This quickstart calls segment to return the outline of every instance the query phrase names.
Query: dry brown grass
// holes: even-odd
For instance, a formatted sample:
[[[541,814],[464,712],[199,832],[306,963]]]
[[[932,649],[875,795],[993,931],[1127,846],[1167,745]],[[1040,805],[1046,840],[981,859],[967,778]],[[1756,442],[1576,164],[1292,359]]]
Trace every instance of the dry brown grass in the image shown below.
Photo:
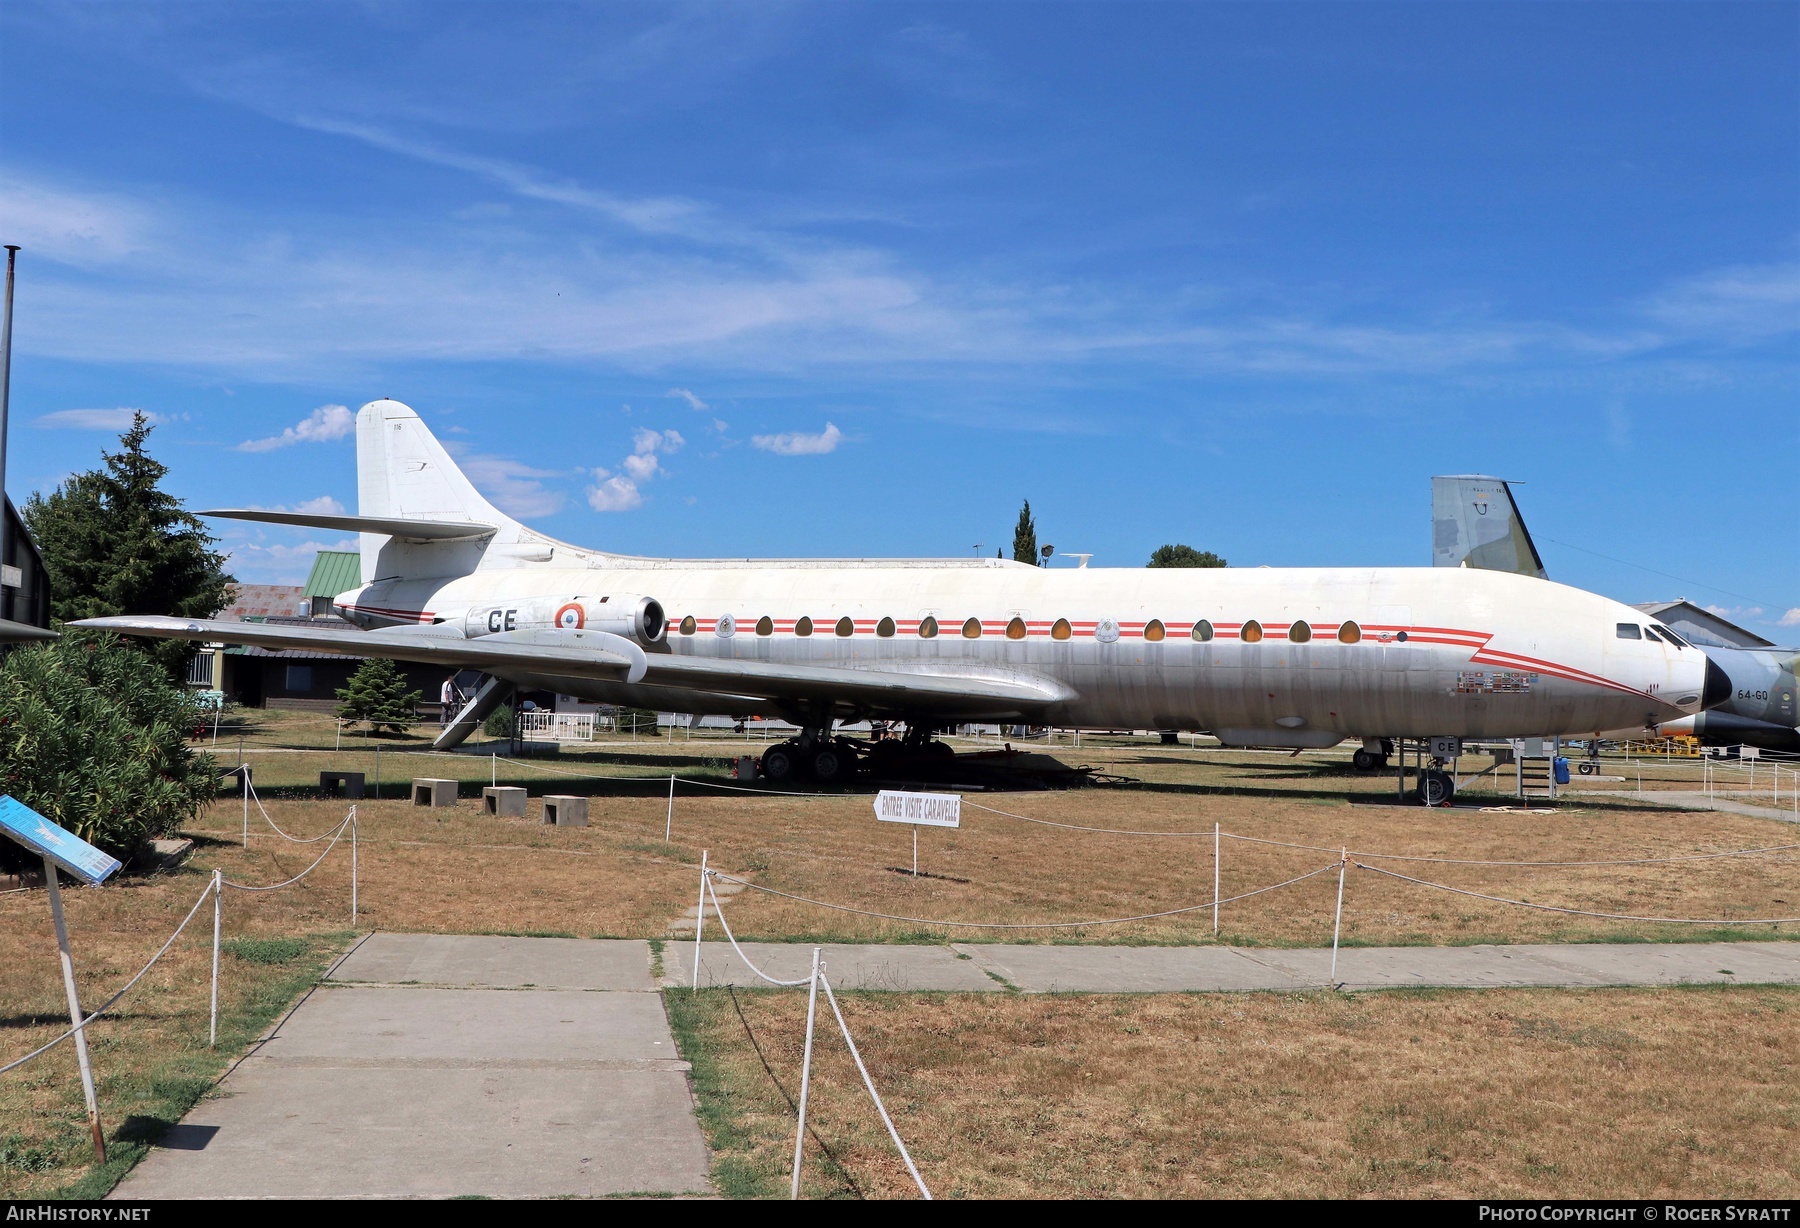
[[[1588,807],[1539,816],[1347,803],[1346,795],[1380,788],[1334,760],[1198,752],[1120,741],[1081,754],[1142,783],[1113,789],[975,797],[972,801],[1060,822],[1206,833],[1194,840],[1143,839],[1058,830],[970,809],[961,831],[923,833],[924,880],[890,872],[911,856],[907,829],[874,822],[867,796],[799,798],[683,791],[676,804],[674,843],[663,843],[664,786],[597,781],[583,775],[713,774],[742,745],[612,745],[547,766],[499,763],[499,776],[544,791],[593,793],[592,828],[550,830],[533,821],[482,819],[471,798],[449,813],[375,800],[360,805],[360,929],[655,937],[693,900],[697,855],[768,886],[890,913],[1004,921],[1070,920],[1158,910],[1211,898],[1211,825],[1272,840],[1437,855],[1558,859],[1653,855],[1779,843],[1800,837],[1793,827],[1736,816]],[[1016,1002],[1006,998],[865,1000],[858,1014],[919,1010],[917,1039],[980,1038],[996,1067],[1018,1060],[1015,1114],[1036,1123],[1047,1150],[1023,1149],[1008,1181],[1099,1182],[1079,1190],[1180,1190],[1158,1176],[1145,1140],[1208,1136],[1176,1110],[1209,1103],[1221,1048],[1168,1040],[1192,1067],[1164,1077],[1139,1114],[1083,1107],[1089,1047],[1118,1053],[1117,1088],[1132,1087],[1125,1060],[1164,1024],[1114,1036],[1080,1021],[1166,1011],[1281,1016],[1259,1061],[1276,1062],[1283,1032],[1357,1042],[1372,1019],[1429,1045],[1451,1044],[1438,1068],[1486,1069],[1485,1052],[1567,1051],[1563,1064],[1614,1060],[1595,1027],[1640,1035],[1619,1060],[1654,1066],[1695,1011],[1725,1012],[1714,1052],[1763,1059],[1751,1017],[1790,1022],[1787,997],[1569,994],[1586,1016],[1555,1014],[1558,995],[1519,995],[1517,1018],[1555,1019],[1551,1032],[1431,1031],[1429,1015],[1460,1020],[1464,1000],[1360,999],[1356,1010],[1309,998]],[[315,852],[276,840],[253,810],[251,848],[241,848],[239,800],[223,798],[195,826],[202,843],[183,869],[65,893],[83,1000],[96,1003],[139,967],[194,902],[213,866],[242,883],[274,883],[302,870]],[[219,1068],[204,1052],[207,921],[206,916],[94,1038],[106,1123],[179,1111]],[[1795,859],[1782,856],[1652,867],[1531,870],[1438,866],[1425,876],[1482,890],[1616,911],[1738,916],[1800,911]],[[227,895],[226,934],[234,938],[306,936],[306,955],[281,966],[225,959],[226,1050],[243,1042],[341,946],[350,925],[348,863],[342,847],[300,885],[270,895]],[[1349,885],[1344,928],[1348,942],[1466,942],[1703,936],[1689,930],[1571,921],[1356,875]],[[0,1084],[0,1194],[36,1194],[68,1181],[86,1156],[72,1053],[66,1048]],[[1315,1169],[1341,1174],[1315,1189],[1391,1189],[1392,1172],[1441,1173],[1427,1152],[1439,1136],[1467,1140],[1422,1108],[1418,1117],[1371,1091],[1337,1136],[1318,1134]],[[27,1051],[58,1033],[64,1008],[42,892],[0,896],[17,957],[0,964],[0,1061]],[[853,917],[750,892],[726,906],[744,934],[785,939],[1023,938]],[[358,768],[351,751],[285,750],[247,738],[272,815],[298,836],[328,831],[348,807],[302,797],[322,767]],[[1329,941],[1333,882],[1326,878],[1225,909],[1225,941],[1308,944]],[[1330,853],[1228,843],[1223,879],[1227,895],[1325,864]],[[1534,1152],[1489,1146],[1492,1179],[1586,1171],[1533,1133],[1539,1120],[1553,1140],[1563,1118],[1515,1111],[1516,1137],[1533,1139]],[[1211,942],[1209,914],[1118,927],[1040,932],[1042,940]],[[1232,1082],[1271,1093],[1269,1121],[1305,1141],[1308,1084],[1273,1066]],[[486,783],[486,759],[384,756],[389,787],[416,773]],[[1687,1160],[1697,1173],[1728,1173],[1737,1143],[1701,1130]],[[1219,1164],[1271,1183],[1254,1130],[1245,1129]],[[1673,1005],[1669,1023],[1640,1029],[1606,1013],[1647,1001]],[[1113,1148],[1144,1168],[1070,1161],[1071,1150],[1100,1147],[1102,1124]],[[281,715],[262,740],[294,742],[310,727]],[[902,1064],[904,1019],[883,1058],[886,1079]],[[926,1073],[944,1056],[929,1045],[914,1063]],[[778,1000],[757,999],[756,1010],[788,1011]],[[1581,1107],[1544,1092],[1561,1113]],[[1706,1110],[1746,1114],[1733,1100]],[[1312,1061],[1298,1040],[1288,1061]],[[1768,1112],[1793,1112],[1783,1092]],[[1723,1058],[1702,1068],[1728,1076]]]
[[[1107,919],[1191,906],[1212,898],[1212,823],[1233,834],[1321,847],[1307,850],[1227,840],[1220,883],[1226,897],[1282,881],[1335,861],[1336,849],[1481,859],[1570,861],[1663,856],[1800,842],[1800,828],[1737,815],[1632,809],[1623,804],[1567,806],[1551,814],[1390,806],[1341,761],[1125,744],[1085,752],[1140,783],[1076,791],[970,796],[961,830],[921,832],[921,879],[893,871],[911,864],[910,830],[874,821],[867,794],[796,798],[680,786],[672,845],[663,844],[667,771],[719,780],[731,743],[691,748],[679,741],[517,763],[452,756],[382,756],[390,793],[411,774],[460,776],[468,796],[455,812],[431,812],[389,800],[362,804],[366,923],[385,928],[656,936],[693,899],[693,863],[705,848],[715,866],[777,890],[896,916],[1012,924]],[[1473,891],[1601,912],[1719,919],[1800,915],[1800,859],[1793,854],[1633,867],[1511,867],[1384,863],[1409,874]],[[1767,937],[1796,927],[1717,930],[1569,917],[1449,894],[1357,872],[1347,887],[1344,939],[1352,943],[1442,943]],[[748,891],[728,908],[743,934],[772,939],[1019,939],[1152,942],[1212,942],[1210,910],[1118,926],[1015,931],[948,928],[862,917]],[[1222,940],[1237,943],[1328,943],[1336,884],[1327,876],[1222,909]],[[593,794],[589,830],[546,830],[534,821],[480,819],[472,797],[491,771],[532,791]],[[307,793],[321,767],[373,768],[349,753],[251,751],[264,794]],[[276,819],[318,832],[343,813],[344,803],[270,799]],[[978,805],[1066,824],[1189,833],[1187,838],[1146,838],[1073,831],[991,814]],[[286,876],[272,858],[279,841],[258,837],[242,873],[259,882]],[[208,814],[203,829],[226,838],[241,825],[238,801],[225,799]],[[316,888],[327,891],[342,870],[327,864]]]
[[[854,995],[843,1002],[860,1050],[934,1194],[946,1197],[1787,1197],[1800,1179],[1800,990],[1733,987],[1725,990],[1465,991],[1440,993],[1152,996]],[[785,1189],[794,1117],[774,1082],[797,1091],[805,1002],[803,993],[670,992],[688,1054],[703,1051],[700,1092],[722,1171],[746,1187]],[[912,1185],[867,1102],[840,1040],[831,1034],[816,1051],[810,1115],[838,1166],[810,1141],[806,1185],[812,1195],[912,1196]]]

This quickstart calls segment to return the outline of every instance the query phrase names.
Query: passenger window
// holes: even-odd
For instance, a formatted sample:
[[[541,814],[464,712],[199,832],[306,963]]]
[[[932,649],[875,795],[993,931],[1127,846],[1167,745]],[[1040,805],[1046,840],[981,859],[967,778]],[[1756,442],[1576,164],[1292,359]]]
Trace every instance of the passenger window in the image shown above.
[[[835,626],[835,634],[840,637],[851,637],[854,633],[854,622],[849,616],[839,618]]]
[[[679,625],[680,633],[685,636],[690,636],[696,633],[697,623],[695,616],[689,615],[683,618]]]
[[[1340,642],[1348,644],[1361,642],[1362,635],[1359,625],[1352,621],[1347,621],[1339,625],[1337,637]]]
[[[797,636],[803,637],[807,637],[811,635],[813,631],[813,621],[807,616],[803,616],[795,623],[794,632]]]
[[[935,617],[927,615],[919,624],[918,633],[921,638],[935,638],[939,631],[939,626]]]
[[[1243,624],[1240,630],[1240,639],[1247,643],[1257,643],[1263,639],[1263,630],[1259,622],[1252,620]]]
[[[1054,624],[1051,630],[1051,636],[1053,640],[1066,641],[1072,637],[1072,628],[1067,618],[1059,618]]]
[[[880,638],[891,638],[895,633],[895,624],[893,618],[884,616],[877,624],[876,633]]]
[[[773,634],[774,625],[772,619],[765,615],[757,621],[755,629],[758,636],[766,637]]]
[[[1159,642],[1165,639],[1166,631],[1164,624],[1159,620],[1153,619],[1146,624],[1144,631],[1144,640],[1152,642]]]
[[[1015,616],[1009,623],[1006,629],[1007,638],[1013,640],[1023,640],[1027,634],[1027,627],[1022,618]]]
[[[1289,641],[1297,643],[1305,643],[1310,641],[1312,637],[1312,632],[1309,624],[1304,621],[1296,621],[1290,625],[1288,633]]]
[[[970,617],[964,623],[962,629],[963,638],[975,639],[980,637],[982,633],[982,628],[980,620],[974,617]]]
[[[1616,628],[1617,639],[1640,640],[1642,636],[1639,625],[1631,623],[1617,623]]]
[[[1197,642],[1210,642],[1213,638],[1214,632],[1213,625],[1207,620],[1203,619],[1194,623],[1191,633],[1191,638]]]

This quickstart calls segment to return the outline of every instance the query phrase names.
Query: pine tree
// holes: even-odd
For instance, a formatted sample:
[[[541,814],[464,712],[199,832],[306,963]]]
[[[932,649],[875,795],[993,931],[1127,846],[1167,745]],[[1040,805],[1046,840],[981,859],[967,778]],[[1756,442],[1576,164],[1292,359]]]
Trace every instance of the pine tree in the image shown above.
[[[1220,568],[1228,566],[1225,559],[1210,551],[1201,551],[1184,544],[1166,544],[1155,550],[1146,566],[1154,568],[1177,567]]]
[[[1034,521],[1028,500],[1023,504],[1014,533],[1013,550],[1013,560],[1035,565],[1039,564],[1038,548]]]
[[[423,696],[421,691],[407,691],[405,681],[391,660],[384,658],[371,658],[365,660],[336,694],[340,702],[337,712],[338,718],[353,723],[366,722],[375,733],[384,727],[398,734],[414,722],[414,708]]]
[[[176,498],[158,487],[169,470],[144,450],[152,426],[140,411],[121,438],[119,453],[102,453],[104,468],[73,475],[47,497],[33,493],[22,514],[38,544],[49,574],[52,618],[61,621],[125,614],[158,614],[207,619],[224,606],[233,578],[224,571],[225,556],[211,549],[216,541]],[[146,648],[177,678],[193,647],[180,641],[161,641]]]

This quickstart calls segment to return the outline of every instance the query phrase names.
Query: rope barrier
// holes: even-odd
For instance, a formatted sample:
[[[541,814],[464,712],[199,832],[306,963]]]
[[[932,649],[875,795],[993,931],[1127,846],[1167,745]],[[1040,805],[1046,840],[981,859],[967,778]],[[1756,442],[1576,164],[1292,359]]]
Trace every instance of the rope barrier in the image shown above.
[[[258,809],[264,819],[275,832],[284,839],[294,843],[315,843],[330,837],[333,833],[329,831],[317,837],[309,838],[300,838],[289,835],[278,826],[268,814],[255,790],[253,783],[247,782],[246,786],[250,796],[256,803]]]
[[[1294,885],[1338,867],[1339,862],[1335,860],[1328,865],[1285,881],[1228,898],[1162,911],[1132,916],[1097,920],[1033,923],[991,923],[920,918],[871,911],[809,898],[785,892],[717,871],[712,872],[720,879],[739,883],[753,890],[803,903],[838,911],[880,919],[953,928],[1012,930],[1030,930],[1097,927],[1168,917],[1212,908],[1216,904],[1232,903]]]
[[[861,1058],[827,977],[822,970],[818,975],[818,983],[823,988],[851,1056],[863,1080],[865,1087],[905,1164],[925,1200],[932,1200],[932,1196],[890,1118]]]
[[[334,832],[332,841],[313,863],[299,874],[281,883],[263,886],[241,884],[230,880],[221,880],[223,886],[243,891],[258,892],[275,890],[298,882],[320,864],[352,824],[352,818],[348,815]]]
[[[1800,917],[1737,919],[1704,919],[1655,917],[1612,913],[1539,904],[1481,893],[1421,879],[1383,868],[1351,861],[1358,868],[1438,890],[1504,904],[1544,911],[1617,920],[1665,924],[1710,925],[1778,924],[1800,922]]]
[[[1632,859],[1572,861],[1516,861],[1465,859],[1400,855],[1351,850],[1352,855],[1378,859],[1468,865],[1528,867],[1578,867],[1657,864],[1718,859],[1796,850],[1800,848],[1800,843],[1711,853]]]
[[[783,980],[770,976],[755,965],[748,957],[736,939],[726,921],[716,893],[710,880],[712,876],[716,876],[718,872],[711,871],[706,881],[706,890],[712,901],[716,916],[738,958],[754,973],[763,980],[780,987],[793,987],[809,984],[811,980],[810,976],[794,980]]]
[[[213,892],[213,885],[209,883],[193,907],[174,932],[144,967],[99,1008],[84,1017],[79,1029],[73,1027],[33,1052],[0,1067],[1,1075],[32,1060],[68,1039],[113,1007],[126,993],[140,981],[170,948]]]

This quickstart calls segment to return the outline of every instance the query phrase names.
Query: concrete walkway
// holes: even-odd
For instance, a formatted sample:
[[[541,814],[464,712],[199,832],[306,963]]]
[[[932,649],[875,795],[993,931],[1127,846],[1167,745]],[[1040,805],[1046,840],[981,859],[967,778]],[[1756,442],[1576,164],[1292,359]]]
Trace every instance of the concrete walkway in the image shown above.
[[[1725,812],[1792,823],[1800,822],[1800,813],[1791,807],[1791,798],[1777,808],[1769,797],[1770,804],[1758,804],[1744,799],[1753,795],[1720,791],[1709,797],[1704,791],[1668,790],[1654,790],[1643,792],[1624,790],[1611,791],[1585,790],[1581,793],[1690,810]]]
[[[846,989],[935,991],[1127,992],[1291,990],[1323,987],[1330,979],[1330,949],[1033,945],[956,943],[943,946],[826,945],[822,952],[833,984]],[[1350,990],[1414,987],[1576,987],[1729,983],[1800,983],[1800,942],[1750,942],[1685,944],[1558,944],[1501,946],[1343,948],[1338,955],[1336,984]],[[703,942],[699,977],[701,985],[765,986],[726,943]],[[748,958],[771,977],[797,979],[807,976],[812,947],[798,944],[744,943]],[[692,944],[671,944],[665,952],[665,986],[689,985],[693,975]]]
[[[145,1159],[117,1189],[117,1198],[436,1197],[479,1195],[502,1198],[708,1192],[708,1156],[694,1116],[691,1094],[651,974],[646,942],[378,934],[371,936],[260,1046]]]

